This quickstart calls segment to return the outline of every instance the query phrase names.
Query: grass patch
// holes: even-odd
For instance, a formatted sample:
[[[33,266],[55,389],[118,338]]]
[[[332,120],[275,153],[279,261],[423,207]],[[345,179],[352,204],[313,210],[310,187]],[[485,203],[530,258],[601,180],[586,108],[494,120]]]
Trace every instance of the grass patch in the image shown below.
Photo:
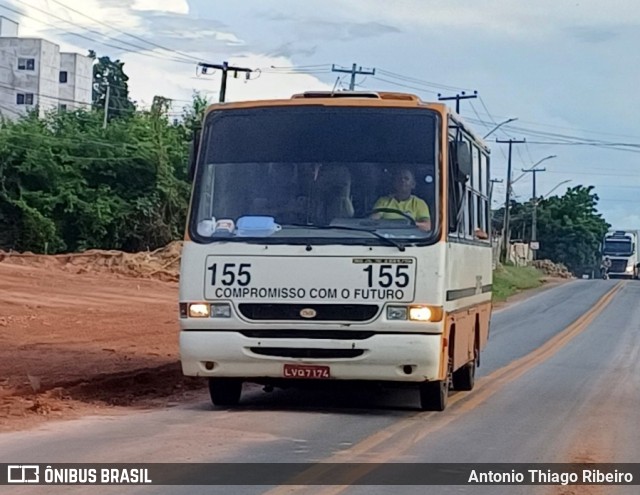
[[[534,267],[519,267],[507,265],[499,266],[493,273],[493,302],[504,301],[512,295],[520,291],[535,288],[542,285],[542,281],[543,273]]]

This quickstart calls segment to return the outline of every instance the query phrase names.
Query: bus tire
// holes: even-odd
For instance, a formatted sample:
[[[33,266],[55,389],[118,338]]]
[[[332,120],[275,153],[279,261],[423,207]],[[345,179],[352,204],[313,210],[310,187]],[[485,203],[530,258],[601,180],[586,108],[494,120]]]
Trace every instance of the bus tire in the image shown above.
[[[453,373],[452,382],[453,389],[459,391],[471,391],[474,387],[476,370],[479,364],[478,329],[476,328],[474,343],[474,359],[464,365]]]
[[[453,373],[453,389],[459,391],[470,391],[474,388],[475,382],[475,376],[477,361],[477,357],[475,359],[461,367]]]
[[[243,381],[241,379],[235,378],[209,378],[208,385],[211,400],[214,406],[234,406],[238,404],[241,394]]]
[[[420,406],[422,411],[444,411],[446,407],[449,391],[449,380],[444,380],[432,381],[421,383],[419,387],[420,397]]]

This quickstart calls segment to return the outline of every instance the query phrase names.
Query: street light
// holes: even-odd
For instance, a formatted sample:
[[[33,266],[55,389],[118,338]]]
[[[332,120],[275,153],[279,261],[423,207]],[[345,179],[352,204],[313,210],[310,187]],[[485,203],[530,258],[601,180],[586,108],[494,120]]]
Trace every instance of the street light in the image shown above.
[[[493,129],[484,136],[483,139],[485,139],[491,134],[495,131],[502,126],[506,124],[514,121],[518,119],[516,118],[509,118],[509,119],[496,125]]]
[[[526,175],[526,172],[530,171],[534,169],[540,164],[545,161],[557,157],[557,155],[550,155],[541,159],[523,172],[522,174],[515,179],[511,181],[511,184],[515,183]]]
[[[545,195],[544,195],[542,199],[544,199],[550,195],[553,191],[562,185],[567,183],[571,182],[570,178],[569,180],[565,180],[559,183],[554,187]]]

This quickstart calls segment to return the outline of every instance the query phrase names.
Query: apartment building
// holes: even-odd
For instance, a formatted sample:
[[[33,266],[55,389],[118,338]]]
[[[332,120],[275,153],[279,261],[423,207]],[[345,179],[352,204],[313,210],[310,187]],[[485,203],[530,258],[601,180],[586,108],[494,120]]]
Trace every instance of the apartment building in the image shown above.
[[[43,39],[18,37],[19,24],[0,15],[0,115],[9,118],[15,118],[36,107],[41,115],[53,109],[68,110],[91,106],[92,93],[92,68],[93,60],[80,54],[60,52],[60,47],[56,44]]]

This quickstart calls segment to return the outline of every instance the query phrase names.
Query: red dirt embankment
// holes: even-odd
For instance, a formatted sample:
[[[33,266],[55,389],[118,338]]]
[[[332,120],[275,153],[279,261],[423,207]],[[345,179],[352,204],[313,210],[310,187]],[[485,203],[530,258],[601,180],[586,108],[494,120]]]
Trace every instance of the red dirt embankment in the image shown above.
[[[130,254],[117,252],[92,251],[73,255],[43,256],[28,254],[0,253],[0,430],[17,427],[42,418],[72,416],[122,405],[146,406],[181,399],[189,390],[201,387],[202,381],[182,377],[178,359],[178,299],[177,286],[180,244],[175,243],[155,252]]]

